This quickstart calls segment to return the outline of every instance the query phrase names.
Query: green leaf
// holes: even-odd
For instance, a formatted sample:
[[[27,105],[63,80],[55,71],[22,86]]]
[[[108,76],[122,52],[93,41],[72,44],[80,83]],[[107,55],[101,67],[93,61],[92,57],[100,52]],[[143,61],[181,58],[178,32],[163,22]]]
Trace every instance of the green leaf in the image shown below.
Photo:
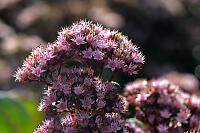
[[[29,131],[31,131],[38,126],[39,122],[40,124],[43,118],[43,113],[38,111],[37,112],[38,104],[36,102],[28,99],[21,99],[21,100],[25,107],[30,116],[31,126],[31,130]]]
[[[0,97],[0,131],[3,133],[26,133],[31,132],[32,130],[30,131],[31,127],[30,115],[28,113],[26,109],[23,105],[22,103],[21,103],[17,100],[12,98],[6,97]]]
[[[2,113],[0,116],[0,130],[4,132],[5,133],[14,133],[14,129],[13,129],[10,127],[11,123],[10,124],[6,117],[2,117]],[[1,110],[0,112],[1,114]]]

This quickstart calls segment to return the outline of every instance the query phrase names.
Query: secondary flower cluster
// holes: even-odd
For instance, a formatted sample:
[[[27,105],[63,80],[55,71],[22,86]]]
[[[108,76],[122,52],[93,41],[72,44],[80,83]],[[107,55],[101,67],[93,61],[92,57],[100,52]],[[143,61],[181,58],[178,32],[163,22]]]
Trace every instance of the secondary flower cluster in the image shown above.
[[[122,71],[127,72],[131,75],[137,73],[141,66],[144,62],[144,57],[138,49],[127,37],[116,31],[112,31],[108,29],[104,28],[100,25],[85,21],[80,21],[75,23],[71,26],[65,28],[64,27],[62,31],[58,32],[59,35],[56,41],[47,45],[41,45],[37,48],[33,49],[31,55],[23,62],[23,67],[18,69],[15,76],[17,81],[38,80],[45,77],[45,71],[51,69],[52,65],[57,64],[64,64],[72,60],[78,61],[89,65],[98,64],[96,67],[99,69],[99,75],[101,75],[104,67],[112,70],[113,71],[124,70]]]
[[[149,132],[172,133],[181,133],[190,129],[198,128],[200,124],[200,100],[197,96],[186,93],[176,86],[163,79],[158,80],[153,80],[151,81],[141,80],[130,83],[126,86],[125,94],[130,105],[135,108],[136,118],[140,120],[145,123],[148,128]]]

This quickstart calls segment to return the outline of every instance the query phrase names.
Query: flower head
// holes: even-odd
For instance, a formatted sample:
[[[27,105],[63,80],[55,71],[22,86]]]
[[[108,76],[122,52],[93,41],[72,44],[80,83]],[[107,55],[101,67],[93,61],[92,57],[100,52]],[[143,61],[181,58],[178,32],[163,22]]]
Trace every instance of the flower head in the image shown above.
[[[200,108],[194,104],[191,104],[191,98],[194,96],[190,95],[192,94],[186,93],[177,86],[164,79],[159,79],[157,80],[153,80],[149,81],[143,80],[137,80],[132,83],[130,83],[126,86],[125,91],[126,89],[125,94],[130,105],[134,108],[135,108],[136,114],[136,118],[140,120],[148,125],[151,132],[162,132],[160,133],[175,131],[173,132],[186,131],[190,128],[194,128],[194,126],[198,125],[194,117],[190,117],[193,115],[199,119],[200,117]],[[196,100],[200,99],[196,97],[197,98]]]
[[[58,37],[56,41],[47,45],[41,45],[36,48],[32,50],[31,54],[24,62],[22,68],[18,69],[15,76],[17,81],[25,81],[40,80],[45,77],[48,71],[52,67],[52,63],[61,64],[69,63],[69,61],[78,61],[82,62],[90,60],[92,62],[96,63],[95,60],[102,64],[101,69],[105,66],[109,68],[113,71],[116,69],[121,70],[127,72],[131,75],[135,73],[139,70],[141,66],[144,62],[144,57],[135,45],[130,41],[129,41],[127,37],[116,31],[112,31],[101,26],[87,21],[82,20],[72,25],[62,29],[58,34]],[[45,73],[42,76],[41,73]],[[32,76],[35,75],[36,77]]]
[[[138,49],[127,37],[116,31],[112,31],[92,22],[82,20],[64,28],[58,32],[57,40],[47,45],[41,45],[33,49],[31,53],[23,63],[22,67],[18,69],[15,75],[16,79],[21,82],[24,81],[36,81],[41,82],[47,86],[42,100],[38,109],[41,111],[43,110],[48,118],[52,118],[51,122],[46,121],[34,131],[38,133],[42,132],[45,133],[62,132],[66,133],[81,132],[87,132],[88,129],[104,132],[121,132],[126,124],[119,114],[124,113],[125,107],[125,101],[117,92],[116,88],[111,81],[114,76],[111,76],[109,80],[107,79],[103,80],[102,77],[103,71],[105,67],[114,71],[113,75],[120,70],[127,72],[131,75],[137,72],[144,62],[144,57]]]

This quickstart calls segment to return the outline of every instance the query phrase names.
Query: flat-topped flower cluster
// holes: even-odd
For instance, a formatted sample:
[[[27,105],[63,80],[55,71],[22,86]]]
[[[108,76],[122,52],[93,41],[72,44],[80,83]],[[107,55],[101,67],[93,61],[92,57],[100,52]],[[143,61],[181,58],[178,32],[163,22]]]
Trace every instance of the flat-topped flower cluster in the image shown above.
[[[85,133],[94,133],[101,132],[105,133],[116,132],[136,132],[139,128],[121,118],[121,113],[126,112],[126,99],[118,94],[116,88],[111,81],[115,73],[121,70],[130,74],[136,74],[144,62],[144,57],[138,49],[127,37],[116,31],[112,31],[94,23],[81,20],[66,28],[59,32],[57,40],[47,45],[41,45],[34,49],[24,62],[22,67],[18,69],[15,76],[17,81],[21,82],[24,81],[36,81],[44,83],[46,87],[44,95],[37,110],[45,112],[47,120],[43,121],[43,124],[33,131],[36,133]],[[110,69],[113,73],[109,79],[102,79],[102,75],[105,68]]]
[[[187,131],[190,129],[198,128],[200,124],[200,98],[194,95],[184,92],[179,87],[172,84],[166,80],[162,79],[157,80],[153,80],[149,81],[145,80],[139,80],[132,83],[127,84],[125,94],[130,105],[135,108],[135,112],[136,118],[140,120],[147,125],[149,132],[172,133],[182,133]]]
[[[16,80],[21,81],[34,80],[38,80],[44,77],[47,70],[49,70],[56,64],[64,64],[68,62],[73,60],[78,61],[82,63],[84,62],[89,65],[94,64],[98,64],[99,69],[108,68],[114,71],[123,70],[121,71],[127,72],[131,75],[137,73],[141,66],[144,62],[144,57],[138,49],[127,37],[116,31],[112,31],[108,29],[104,28],[100,25],[90,22],[86,21],[80,21],[68,27],[62,29],[62,31],[58,32],[58,37],[56,41],[47,45],[42,45],[32,50],[31,54],[24,62],[22,67],[17,70],[16,76]]]

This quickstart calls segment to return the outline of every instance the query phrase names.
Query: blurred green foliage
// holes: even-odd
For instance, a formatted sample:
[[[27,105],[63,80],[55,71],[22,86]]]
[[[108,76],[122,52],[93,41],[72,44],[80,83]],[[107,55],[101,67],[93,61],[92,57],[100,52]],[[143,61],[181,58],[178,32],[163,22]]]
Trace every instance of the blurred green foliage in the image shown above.
[[[0,94],[0,131],[3,133],[25,133],[32,132],[35,127],[41,122],[42,117],[42,113],[41,113],[37,111],[37,107],[38,105],[33,101],[29,99],[25,99],[15,98],[8,96],[2,96],[2,94]]]

